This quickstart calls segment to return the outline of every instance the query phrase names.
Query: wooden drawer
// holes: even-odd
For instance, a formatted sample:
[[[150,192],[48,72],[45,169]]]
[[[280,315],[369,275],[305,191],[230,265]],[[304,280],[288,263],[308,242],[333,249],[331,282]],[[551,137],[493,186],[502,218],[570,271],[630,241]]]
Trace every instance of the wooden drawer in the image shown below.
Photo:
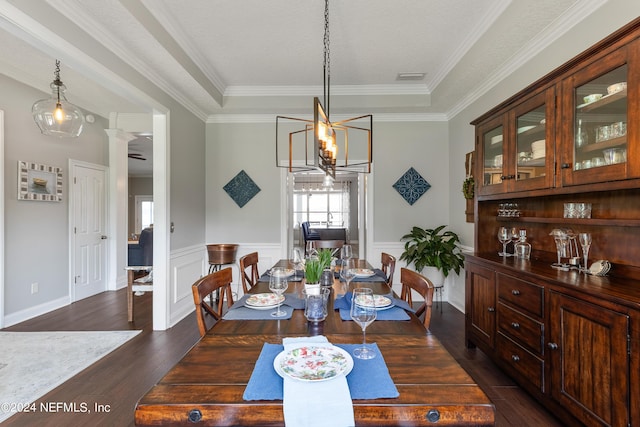
[[[535,385],[541,392],[545,392],[544,379],[544,361],[540,359],[528,351],[511,340],[501,332],[498,332],[496,348],[498,356],[519,378]]]
[[[498,330],[538,355],[542,357],[543,351],[544,328],[543,324],[509,307],[500,301],[498,304]]]
[[[498,294],[499,298],[506,301],[539,318],[543,317],[543,297],[544,287],[518,279],[508,275],[497,273],[496,277],[498,288]]]

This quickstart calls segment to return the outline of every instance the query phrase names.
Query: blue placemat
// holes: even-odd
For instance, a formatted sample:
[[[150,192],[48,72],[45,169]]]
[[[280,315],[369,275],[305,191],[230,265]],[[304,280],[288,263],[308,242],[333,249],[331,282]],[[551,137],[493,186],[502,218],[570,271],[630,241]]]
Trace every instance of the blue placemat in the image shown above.
[[[377,313],[376,320],[401,320],[405,321],[410,319],[410,316],[405,312],[408,311],[414,312],[414,310],[410,307],[406,301],[398,298],[394,298],[390,293],[384,296],[386,296],[391,299],[394,306],[388,309],[378,310]],[[350,314],[351,298],[352,300],[352,293],[348,292],[341,298],[336,298],[334,301],[334,308],[340,311],[341,320],[352,320]]]
[[[223,317],[224,320],[286,320],[291,318],[293,313],[294,308],[283,304],[280,309],[286,312],[286,315],[281,317],[275,317],[271,316],[272,312],[276,311],[276,308],[272,308],[267,310],[260,310],[244,307],[239,307],[234,309],[230,309]]]
[[[291,282],[298,282],[303,280],[304,276],[304,270],[296,270],[296,273],[293,275],[288,277],[287,280]],[[269,282],[270,280],[270,273],[269,275],[270,270],[268,270],[260,276],[259,281],[262,282]]]
[[[353,357],[354,367],[347,377],[347,381],[352,399],[367,399],[390,398],[398,397],[399,393],[389,374],[385,361],[376,343],[372,343],[367,346],[378,353],[374,359],[362,360]],[[257,361],[250,379],[243,395],[243,400],[283,400],[283,379],[278,375],[273,367],[274,358],[285,348],[280,344],[273,344],[265,343]],[[354,349],[362,344],[337,344],[337,346],[352,354]]]

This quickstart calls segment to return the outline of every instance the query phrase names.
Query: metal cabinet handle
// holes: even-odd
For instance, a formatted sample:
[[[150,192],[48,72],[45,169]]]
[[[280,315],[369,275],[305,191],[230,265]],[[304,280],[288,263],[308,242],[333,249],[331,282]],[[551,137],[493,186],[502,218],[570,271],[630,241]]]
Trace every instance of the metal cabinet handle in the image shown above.
[[[488,307],[488,312],[495,312],[495,308],[493,307]]]
[[[517,296],[521,294],[522,293],[518,290],[515,289],[511,291],[512,295],[513,295]]]
[[[426,419],[430,422],[435,423],[439,421],[440,419],[440,414],[438,410],[436,409],[431,409],[427,412],[426,417]]]
[[[520,361],[520,357],[516,355],[512,355],[511,357],[512,361],[516,362]]]
[[[106,235],[101,235],[101,239],[104,240],[108,238]]]
[[[512,322],[511,325],[514,329],[519,329],[520,327],[519,323],[515,322]]]
[[[188,416],[188,421],[192,423],[196,423],[202,420],[202,414],[200,410],[198,409],[193,409],[189,411]]]
[[[569,163],[562,163],[561,168],[562,169],[569,169],[571,168],[571,164]]]
[[[554,350],[558,349],[558,345],[555,343],[552,342],[548,343],[548,348],[552,350]]]

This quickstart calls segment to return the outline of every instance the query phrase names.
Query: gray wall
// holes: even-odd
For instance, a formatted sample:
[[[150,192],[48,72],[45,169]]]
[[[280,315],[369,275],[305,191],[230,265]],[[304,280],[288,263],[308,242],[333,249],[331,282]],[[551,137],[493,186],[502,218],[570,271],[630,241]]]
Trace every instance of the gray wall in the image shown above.
[[[281,170],[275,167],[275,155],[274,150],[275,124],[266,123],[244,124],[207,124],[206,145],[206,243],[280,243],[280,206],[281,202],[280,179]],[[237,175],[242,169],[262,190],[241,209],[223,190],[224,185]]]
[[[170,105],[171,109],[170,120],[170,136],[171,140],[170,153],[170,210],[169,221],[175,225],[175,231],[170,235],[172,251],[182,248],[204,244],[205,222],[205,186],[206,182],[205,167],[205,123],[176,103]]]
[[[97,116],[94,124],[86,124],[81,135],[74,139],[62,139],[42,135],[31,117],[31,107],[34,102],[50,95],[31,88],[0,74],[0,109],[5,110],[5,162],[3,166],[5,181],[5,251],[6,255],[4,276],[5,282],[5,315],[69,296],[68,269],[69,264],[68,223],[69,178],[68,159],[79,160],[103,165],[107,164],[107,136],[103,130],[107,125],[107,121]],[[34,162],[63,168],[63,202],[17,201],[17,164],[18,160]],[[29,289],[34,282],[39,283],[39,292],[32,295]]]

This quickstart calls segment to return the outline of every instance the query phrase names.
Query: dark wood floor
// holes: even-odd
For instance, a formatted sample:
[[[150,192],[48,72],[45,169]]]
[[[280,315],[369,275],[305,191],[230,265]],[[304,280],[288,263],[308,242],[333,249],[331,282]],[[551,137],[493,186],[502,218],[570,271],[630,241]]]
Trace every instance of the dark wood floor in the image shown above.
[[[127,321],[125,290],[100,294],[4,330],[10,331],[85,330],[112,330],[143,329],[142,333],[121,347],[43,397],[38,402],[48,402],[87,403],[91,409],[95,403],[109,406],[109,413],[97,413],[17,414],[4,422],[2,426],[133,426],[133,415],[135,404],[199,339],[195,315],[190,315],[168,331],[154,332],[151,325],[151,293],[136,298],[136,309],[135,322],[130,325]],[[460,364],[484,390],[496,405],[497,426],[539,426],[550,427],[562,425],[507,377],[479,350],[467,350],[464,346],[464,315],[445,302],[442,311],[434,310],[431,330]]]

